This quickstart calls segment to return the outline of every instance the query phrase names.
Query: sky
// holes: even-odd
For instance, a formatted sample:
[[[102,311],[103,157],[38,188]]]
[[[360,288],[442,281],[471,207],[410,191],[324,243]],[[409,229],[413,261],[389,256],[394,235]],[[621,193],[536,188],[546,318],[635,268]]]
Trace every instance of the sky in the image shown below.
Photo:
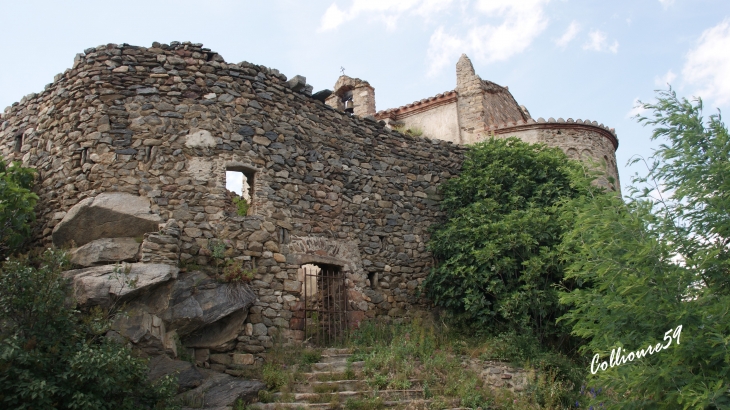
[[[706,115],[730,109],[730,0],[721,0],[415,0],[270,0],[266,1],[220,0],[193,1],[129,0],[122,2],[0,0],[0,35],[5,51],[0,59],[0,110],[28,94],[42,91],[55,75],[71,67],[75,55],[87,48],[109,43],[151,46],[152,42],[190,41],[203,44],[233,63],[244,61],[275,68],[287,76],[302,75],[317,90],[332,88],[343,67],[345,74],[366,80],[375,88],[377,110],[397,107],[456,88],[455,64],[462,53],[468,54],[481,78],[508,87],[518,102],[527,107],[533,118],[591,119],[616,129],[619,140],[617,159],[622,187],[630,185],[632,174],[645,172],[640,165],[624,165],[634,156],[648,157],[659,142],[650,140],[651,129],[636,123],[637,101],[652,102],[656,89],[666,89],[669,83],[680,97],[702,97]]]

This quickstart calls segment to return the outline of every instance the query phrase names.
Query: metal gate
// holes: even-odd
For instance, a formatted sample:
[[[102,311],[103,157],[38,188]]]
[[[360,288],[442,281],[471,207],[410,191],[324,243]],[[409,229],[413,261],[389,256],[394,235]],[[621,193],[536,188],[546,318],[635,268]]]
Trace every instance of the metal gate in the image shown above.
[[[304,271],[304,300],[305,314],[304,325],[305,339],[309,340],[316,345],[325,346],[333,345],[343,341],[348,327],[348,305],[347,292],[344,275],[338,266],[330,265],[306,265],[302,267]]]

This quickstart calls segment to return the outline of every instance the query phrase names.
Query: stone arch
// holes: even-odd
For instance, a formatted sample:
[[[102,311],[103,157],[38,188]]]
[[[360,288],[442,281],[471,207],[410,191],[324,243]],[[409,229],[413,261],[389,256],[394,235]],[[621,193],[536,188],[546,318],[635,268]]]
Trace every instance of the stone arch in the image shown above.
[[[578,159],[579,156],[578,151],[574,148],[569,148],[566,152],[567,156],[572,159]]]

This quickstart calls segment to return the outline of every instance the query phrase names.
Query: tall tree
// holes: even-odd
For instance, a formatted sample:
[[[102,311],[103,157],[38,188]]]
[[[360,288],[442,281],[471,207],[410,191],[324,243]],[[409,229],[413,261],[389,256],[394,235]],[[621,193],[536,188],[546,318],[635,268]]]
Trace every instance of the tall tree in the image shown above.
[[[730,408],[730,213],[730,138],[719,113],[704,119],[702,101],[681,99],[671,90],[657,93],[657,102],[643,105],[654,113],[638,121],[654,127],[652,139],[663,142],[649,160],[647,176],[633,180],[646,188],[633,190],[626,202],[610,196],[573,201],[579,211],[573,230],[566,235],[565,249],[573,251],[566,277],[584,286],[561,295],[561,301],[572,308],[562,319],[573,326],[573,333],[589,341],[582,349],[593,360],[590,378],[593,384],[608,389],[610,395],[596,398],[595,403],[605,402],[622,409]],[[599,367],[603,361],[607,363],[604,370]]]

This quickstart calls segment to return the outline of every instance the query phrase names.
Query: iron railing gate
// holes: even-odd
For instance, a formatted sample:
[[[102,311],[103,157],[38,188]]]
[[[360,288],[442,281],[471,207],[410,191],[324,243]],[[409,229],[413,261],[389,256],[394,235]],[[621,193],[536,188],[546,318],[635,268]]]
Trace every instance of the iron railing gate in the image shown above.
[[[304,301],[305,313],[304,326],[305,338],[317,345],[328,346],[342,342],[348,329],[348,305],[347,292],[344,275],[337,266],[325,265],[314,266],[309,265],[304,267]]]

